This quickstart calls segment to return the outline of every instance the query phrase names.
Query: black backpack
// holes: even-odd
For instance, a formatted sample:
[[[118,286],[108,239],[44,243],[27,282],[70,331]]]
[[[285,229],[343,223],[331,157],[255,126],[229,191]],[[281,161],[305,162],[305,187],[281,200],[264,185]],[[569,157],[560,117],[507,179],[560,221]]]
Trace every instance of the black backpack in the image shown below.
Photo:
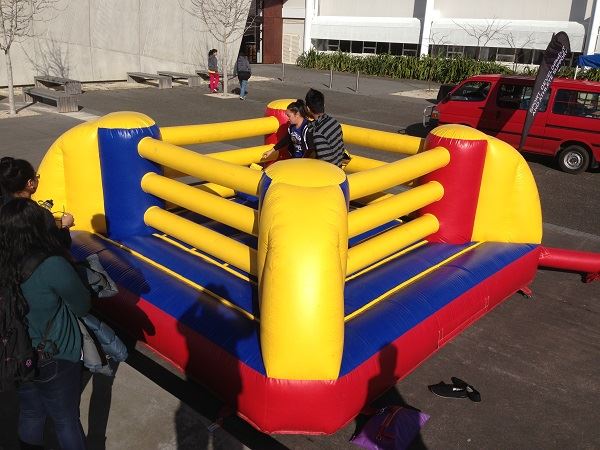
[[[32,346],[32,342],[28,330],[27,320],[25,316],[19,318],[19,314],[11,314],[11,311],[6,311],[6,317],[0,319],[0,392],[13,389],[23,382],[29,381],[34,378],[36,366],[35,361],[35,352]],[[14,303],[10,296],[16,295],[4,287],[0,292],[0,301]],[[18,288],[16,294],[21,297],[18,301],[26,302]]]
[[[30,381],[34,378],[37,366],[37,352],[32,346],[32,341],[28,331],[28,325],[26,316],[28,308],[20,314],[16,312],[12,314],[11,308],[18,304],[28,305],[22,294],[20,287],[14,292],[3,286],[0,290],[0,302],[7,302],[4,309],[5,317],[0,317],[0,392],[12,390],[23,382]],[[22,281],[26,281],[37,267],[47,256],[39,254],[28,258],[21,271]],[[17,299],[11,298],[17,295]]]

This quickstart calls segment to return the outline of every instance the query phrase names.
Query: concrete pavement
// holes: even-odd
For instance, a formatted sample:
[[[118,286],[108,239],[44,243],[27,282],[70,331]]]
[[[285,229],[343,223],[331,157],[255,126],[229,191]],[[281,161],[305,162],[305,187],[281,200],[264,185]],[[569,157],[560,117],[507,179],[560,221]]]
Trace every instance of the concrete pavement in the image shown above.
[[[595,382],[600,376],[600,283],[582,284],[577,275],[541,270],[532,286],[535,295],[532,300],[515,295],[453,340],[387,393],[378,404],[406,403],[432,415],[413,448],[445,449],[450,448],[597,448],[600,435],[597,425],[597,402],[600,392]],[[98,376],[86,384],[81,401],[82,423],[90,434],[90,449],[242,449],[329,449],[356,448],[347,442],[354,429],[353,423],[331,436],[265,436],[234,416],[227,418],[221,427],[210,426],[222,404],[203,388],[186,380],[176,369],[139,345],[126,364],[120,365],[114,382]],[[251,82],[248,101],[216,99],[205,95],[203,90],[180,87],[171,90],[143,89],[87,92],[80,97],[84,112],[98,115],[117,110],[136,110],[150,115],[161,125],[190,124],[262,116],[266,103],[273,99],[303,97],[308,85],[325,91],[328,111],[344,122],[391,131],[404,127],[420,133],[417,124],[426,101],[389,95],[402,90],[414,90],[419,83],[367,78],[361,80],[359,95],[351,91],[353,76],[336,75],[332,92],[323,87],[330,74],[287,67],[285,81],[277,80],[279,66],[256,66],[255,74],[270,77],[271,81]],[[530,161],[541,193],[546,220],[544,244],[600,252],[599,212],[597,206],[599,173],[587,173],[577,177],[563,175],[544,161]],[[40,116],[0,120],[1,155],[19,155],[36,163],[58,135],[81,121],[41,109]],[[436,398],[427,389],[427,385],[451,378],[455,375],[475,385],[482,395],[482,403]],[[16,404],[14,396],[3,393],[0,397],[0,449],[15,449]],[[237,146],[258,143],[259,139],[232,143]],[[371,154],[363,149],[352,149],[359,153]],[[49,438],[48,448],[57,448]]]

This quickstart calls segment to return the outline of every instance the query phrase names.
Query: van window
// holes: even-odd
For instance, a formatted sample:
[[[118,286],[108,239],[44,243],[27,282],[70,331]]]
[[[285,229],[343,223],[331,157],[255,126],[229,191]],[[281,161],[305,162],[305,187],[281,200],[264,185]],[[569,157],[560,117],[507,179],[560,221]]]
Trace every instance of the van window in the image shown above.
[[[529,109],[533,87],[524,85],[504,83],[500,85],[497,98],[497,105],[502,108],[517,109],[525,110]],[[548,90],[545,95],[538,112],[542,112],[546,110],[550,94],[550,90]]]
[[[490,89],[490,83],[482,81],[473,81],[465,83],[461,86],[450,96],[450,100],[455,101],[482,101],[486,99]]]
[[[560,89],[557,92],[552,112],[556,114],[593,118],[600,118],[599,93]]]

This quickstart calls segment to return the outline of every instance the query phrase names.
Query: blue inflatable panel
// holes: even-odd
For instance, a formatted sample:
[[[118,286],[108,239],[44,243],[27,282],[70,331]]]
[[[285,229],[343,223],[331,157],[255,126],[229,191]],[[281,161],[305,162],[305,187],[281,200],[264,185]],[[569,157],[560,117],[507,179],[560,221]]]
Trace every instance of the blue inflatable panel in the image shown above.
[[[536,249],[537,245],[525,244],[484,243],[408,286],[346,323],[344,341],[344,351],[340,376],[347,374],[383,348],[419,323],[451,302],[462,294],[521,257]],[[398,261],[405,262],[404,257]]]
[[[260,350],[258,323],[230,308],[225,306],[211,296],[202,293],[162,271],[142,261],[130,253],[88,233],[82,232],[73,232],[73,253],[76,259],[80,260],[92,253],[99,253],[100,260],[111,277],[123,288],[140,297],[201,335],[218,345],[261,374],[266,375]],[[137,238],[141,240],[148,239],[144,244],[155,245],[159,243],[158,239]],[[194,258],[194,270],[199,273],[198,258]],[[131,317],[132,322],[143,323],[143,319],[135,319]],[[207,286],[215,290],[217,285],[212,284]],[[152,333],[150,323],[147,332]],[[233,292],[229,284],[228,291]],[[134,330],[127,330],[136,334]]]
[[[374,228],[354,237],[349,239],[349,248],[353,247],[358,244],[374,236],[401,225],[401,223],[397,221],[391,221],[389,222]]]
[[[484,243],[414,282],[347,322],[345,326],[344,349],[340,376],[347,374],[421,322],[487,278],[535,249],[536,245],[522,244]],[[78,260],[92,253],[97,253],[108,272],[119,285],[138,296],[224,349],[261,374],[266,375],[260,351],[258,323],[139,259],[128,252],[87,233],[75,232],[73,236],[73,253]],[[123,244],[215,292],[249,312],[257,313],[255,286],[217,267],[151,236],[129,238]],[[400,258],[390,270],[372,271],[357,279],[353,294],[358,299],[361,280],[368,279],[366,291],[372,298],[377,289],[386,291],[391,284],[414,273],[420,267],[428,268],[465,247],[446,244],[427,244]],[[395,271],[401,274],[392,283],[390,279]],[[378,282],[385,286],[375,288]]]
[[[457,245],[437,243],[430,243],[417,248],[408,253],[397,258],[347,282],[345,286],[345,315],[349,315],[381,295],[422,272],[469,247],[472,243]]]

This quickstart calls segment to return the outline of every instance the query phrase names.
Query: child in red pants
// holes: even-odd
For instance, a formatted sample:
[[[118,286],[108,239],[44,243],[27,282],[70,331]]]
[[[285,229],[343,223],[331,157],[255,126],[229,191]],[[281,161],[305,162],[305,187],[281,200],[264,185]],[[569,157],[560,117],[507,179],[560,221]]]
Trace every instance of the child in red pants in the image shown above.
[[[217,55],[217,49],[210,49],[208,56],[208,62],[209,82],[209,86],[210,92],[214,93],[218,91],[219,82],[220,76],[219,78]]]

